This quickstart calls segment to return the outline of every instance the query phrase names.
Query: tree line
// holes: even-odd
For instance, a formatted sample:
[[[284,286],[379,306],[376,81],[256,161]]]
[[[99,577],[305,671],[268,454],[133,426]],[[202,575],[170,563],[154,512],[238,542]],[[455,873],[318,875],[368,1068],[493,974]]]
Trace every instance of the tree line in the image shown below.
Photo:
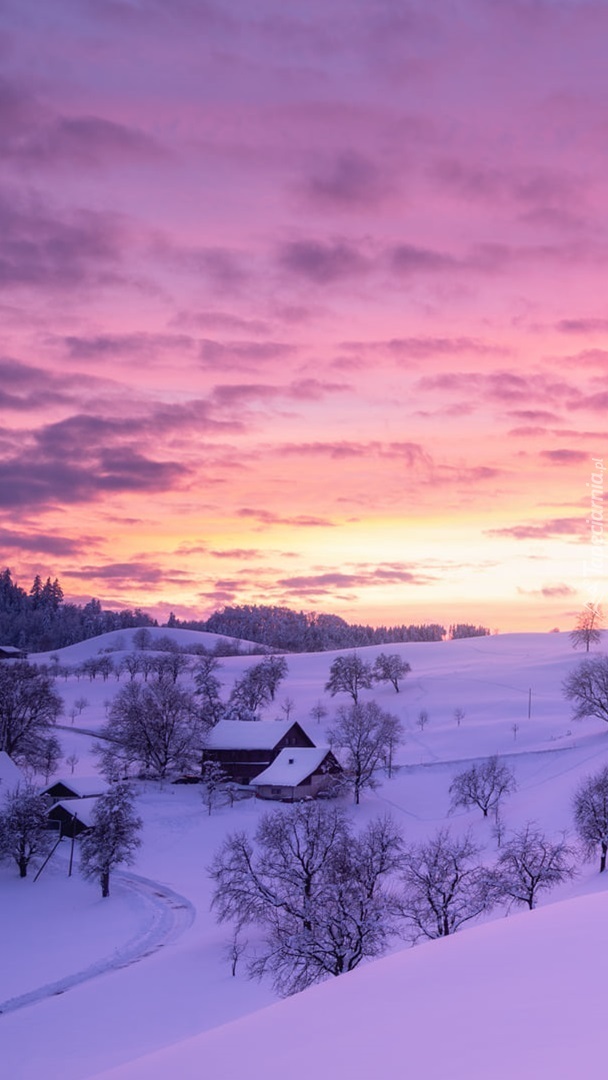
[[[155,621],[141,610],[105,611],[98,600],[94,599],[83,606],[65,602],[63,590],[58,580],[48,577],[44,583],[38,574],[35,578],[29,593],[12,581],[10,569],[6,568],[0,574],[0,643],[14,646],[25,651],[42,652],[61,648],[115,630],[121,630],[133,627],[157,625]]]

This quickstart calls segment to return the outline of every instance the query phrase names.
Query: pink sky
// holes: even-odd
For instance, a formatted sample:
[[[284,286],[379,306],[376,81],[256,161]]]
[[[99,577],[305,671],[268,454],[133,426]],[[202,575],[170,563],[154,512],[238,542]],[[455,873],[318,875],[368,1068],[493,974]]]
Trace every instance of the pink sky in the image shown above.
[[[569,629],[577,611],[605,588],[603,559],[590,570],[590,487],[606,451],[608,331],[607,271],[608,135],[607,6],[575,0],[466,0],[452,5],[365,0],[206,3],[201,0],[6,0],[0,18],[0,405],[0,542],[3,562],[26,589],[35,573],[58,575],[68,596],[198,618],[227,603],[277,603],[377,623],[470,621],[501,629]]]

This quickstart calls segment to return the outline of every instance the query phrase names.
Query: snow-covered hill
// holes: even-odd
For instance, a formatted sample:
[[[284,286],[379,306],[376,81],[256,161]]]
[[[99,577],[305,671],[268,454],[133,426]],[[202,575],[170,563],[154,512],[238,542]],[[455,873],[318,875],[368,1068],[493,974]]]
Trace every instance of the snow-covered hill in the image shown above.
[[[81,1080],[118,1066],[117,1079],[208,1076],[214,1080],[245,1075],[255,1080],[316,1075],[323,1080],[342,1075],[364,1080],[404,1073],[426,1079],[602,1076],[601,971],[606,905],[605,884],[594,865],[583,865],[577,880],[548,895],[537,912],[504,918],[504,912],[447,940],[396,950],[393,955],[275,1005],[270,987],[247,981],[242,964],[233,979],[224,953],[228,934],[209,914],[210,886],[205,869],[228,830],[253,830],[266,807],[253,800],[205,814],[197,788],[140,784],[137,808],[146,825],[135,873],[182,897],[196,908],[196,919],[162,943],[146,898],[117,877],[110,901],[102,901],[95,886],[67,876],[67,855],[58,854],[38,881],[19,882],[9,865],[0,868],[0,903],[11,934],[2,951],[0,1002],[64,981],[65,989],[1,1016],[2,1068],[12,1080],[32,1080],[43,1072]],[[399,695],[388,685],[366,692],[403,719],[407,739],[398,752],[399,773],[350,811],[360,823],[388,808],[409,841],[421,840],[446,821],[449,782],[463,762],[495,753],[510,759],[519,787],[504,808],[507,828],[534,819],[551,834],[571,827],[571,796],[579,780],[608,762],[608,727],[594,720],[574,725],[560,688],[564,676],[583,659],[562,635],[517,634],[439,643],[415,643],[358,650],[370,660],[380,651],[400,653],[412,666]],[[65,754],[76,756],[75,775],[90,775],[96,767],[92,741],[123,681],[70,677],[56,684],[66,703],[60,734]],[[273,723],[288,696],[295,704],[292,714],[321,743],[341,696],[332,700],[323,690],[335,653],[288,656],[289,672],[264,720]],[[61,665],[75,664],[108,648],[131,651],[130,632],[121,632],[122,642],[100,637],[59,652]],[[494,850],[490,827],[478,814],[460,812],[449,819],[454,831],[470,829],[491,856]],[[222,657],[223,693],[257,656]],[[155,941],[153,955],[112,971],[114,956],[136,956],[139,941]],[[70,987],[72,974],[95,965],[104,973]],[[209,635],[162,629],[163,634],[208,644]],[[321,699],[329,715],[318,724],[309,711]],[[430,717],[422,731],[416,720],[423,707]],[[72,723],[76,700],[87,699]],[[458,725],[455,708],[466,714]]]

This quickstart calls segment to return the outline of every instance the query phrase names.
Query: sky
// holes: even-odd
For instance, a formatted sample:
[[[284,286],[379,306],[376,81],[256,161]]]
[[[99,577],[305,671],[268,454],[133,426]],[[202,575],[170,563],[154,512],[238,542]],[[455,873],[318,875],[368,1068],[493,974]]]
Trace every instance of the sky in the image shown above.
[[[200,619],[227,603],[263,603],[337,613],[356,623],[475,622],[496,630],[568,630],[585,602],[601,600],[605,584],[602,517],[608,396],[607,210],[608,198],[608,5],[577,0],[454,0],[438,5],[390,0],[235,0],[207,4],[204,0],[1,0],[0,13],[0,556],[26,589],[36,573],[59,577],[68,598]]]

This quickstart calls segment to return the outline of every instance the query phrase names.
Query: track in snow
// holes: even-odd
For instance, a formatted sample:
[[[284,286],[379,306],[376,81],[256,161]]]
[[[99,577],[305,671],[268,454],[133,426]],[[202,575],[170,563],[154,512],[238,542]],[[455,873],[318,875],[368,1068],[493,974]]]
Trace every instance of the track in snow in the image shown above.
[[[142,930],[112,954],[99,960],[80,971],[8,1000],[0,1004],[0,1015],[15,1011],[53,996],[58,996],[81,984],[106,973],[130,966],[155,953],[165,946],[176,941],[194,922],[196,910],[189,900],[160,883],[125,872],[116,871],[112,876],[113,889],[133,892],[142,900],[149,914]]]

